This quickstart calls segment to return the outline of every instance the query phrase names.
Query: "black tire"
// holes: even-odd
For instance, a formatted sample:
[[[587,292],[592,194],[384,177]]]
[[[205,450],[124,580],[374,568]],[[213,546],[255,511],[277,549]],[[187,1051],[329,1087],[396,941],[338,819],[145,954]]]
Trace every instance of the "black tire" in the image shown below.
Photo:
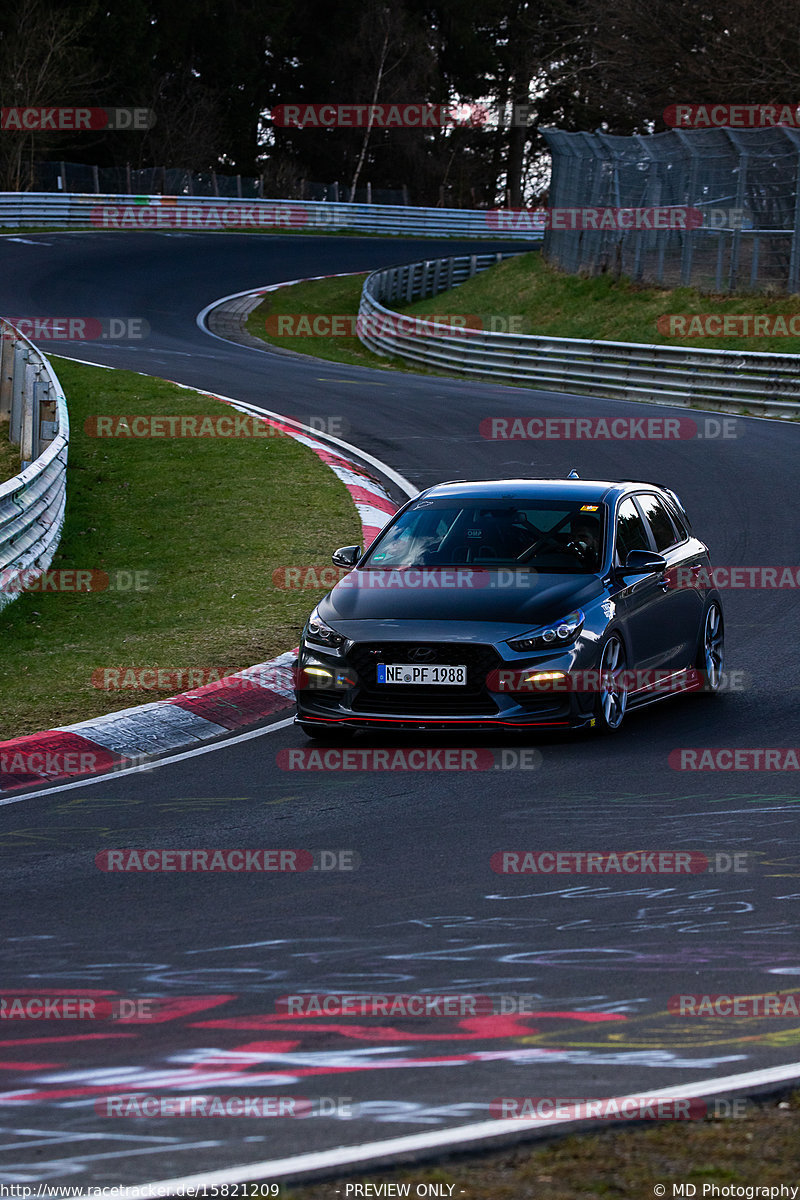
[[[600,672],[609,676],[608,686],[602,680],[595,703],[594,718],[594,731],[603,735],[617,733],[622,726],[627,709],[628,690],[627,683],[620,678],[627,670],[627,656],[623,640],[618,633],[612,633],[604,644],[600,660]]]
[[[724,647],[724,620],[720,603],[716,600],[711,600],[708,605],[704,614],[695,666],[701,677],[701,685],[697,692],[702,695],[717,695],[721,689],[725,662]]]

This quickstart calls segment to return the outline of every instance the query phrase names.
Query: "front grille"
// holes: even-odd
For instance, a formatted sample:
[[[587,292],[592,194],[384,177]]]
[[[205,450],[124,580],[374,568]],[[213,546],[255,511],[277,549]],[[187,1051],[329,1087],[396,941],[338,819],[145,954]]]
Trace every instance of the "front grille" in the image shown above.
[[[422,717],[429,716],[452,716],[493,715],[498,712],[497,706],[489,696],[483,696],[459,699],[454,696],[429,695],[418,690],[413,692],[407,691],[401,696],[388,696],[362,690],[352,704],[353,712],[397,714]],[[402,691],[399,685],[392,691]]]
[[[509,693],[509,697],[514,703],[518,704],[528,712],[543,717],[567,716],[570,711],[570,703],[569,698],[561,697],[531,697],[530,695]]]
[[[356,644],[347,656],[348,663],[354,667],[359,679],[359,686],[352,702],[353,710],[359,712],[398,712],[421,716],[428,715],[455,716],[472,714],[493,715],[499,710],[486,689],[486,677],[503,662],[491,646],[451,642],[445,643],[421,642],[384,642]],[[377,680],[377,664],[382,663],[414,663],[408,654],[411,650],[423,647],[433,652],[433,657],[427,660],[430,664],[465,664],[467,668],[467,682],[465,686],[431,685],[421,688],[417,685],[378,685]]]

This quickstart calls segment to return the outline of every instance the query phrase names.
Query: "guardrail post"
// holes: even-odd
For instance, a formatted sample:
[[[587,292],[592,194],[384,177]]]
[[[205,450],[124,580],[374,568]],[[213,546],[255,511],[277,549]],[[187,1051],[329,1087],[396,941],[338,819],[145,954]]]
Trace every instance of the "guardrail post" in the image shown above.
[[[36,402],[36,381],[37,369],[29,354],[26,354],[24,369],[22,373],[24,382],[23,387],[20,436],[20,452],[23,470],[33,461],[36,456],[35,452],[36,434],[36,418],[38,414],[38,406]]]
[[[12,398],[14,359],[14,339],[10,327],[0,324],[0,419],[10,418]]]
[[[38,418],[36,424],[38,442],[37,449],[37,458],[54,438],[57,428],[56,407],[52,392],[52,385],[49,377],[45,371],[38,381]]]
[[[23,343],[15,342],[13,350],[12,377],[13,381],[10,414],[9,438],[14,445],[20,445],[25,375],[25,370],[28,359],[28,349]]]

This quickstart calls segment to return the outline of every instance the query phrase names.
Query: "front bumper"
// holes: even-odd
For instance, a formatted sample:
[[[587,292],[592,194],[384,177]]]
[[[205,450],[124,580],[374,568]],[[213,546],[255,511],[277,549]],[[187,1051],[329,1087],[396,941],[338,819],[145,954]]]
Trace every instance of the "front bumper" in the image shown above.
[[[401,731],[478,729],[519,730],[534,728],[576,729],[594,724],[595,696],[562,690],[529,691],[522,695],[497,689],[487,684],[502,669],[571,672],[582,655],[578,646],[569,647],[557,654],[515,655],[504,646],[455,643],[437,643],[440,661],[460,662],[467,659],[468,684],[463,690],[443,687],[416,688],[393,685],[381,686],[375,682],[375,661],[401,655],[400,642],[377,650],[375,643],[352,645],[342,657],[330,656],[316,648],[301,646],[296,675],[297,722],[327,728],[346,727],[356,730],[395,729]],[[338,686],[310,686],[306,668],[319,672],[329,671]]]

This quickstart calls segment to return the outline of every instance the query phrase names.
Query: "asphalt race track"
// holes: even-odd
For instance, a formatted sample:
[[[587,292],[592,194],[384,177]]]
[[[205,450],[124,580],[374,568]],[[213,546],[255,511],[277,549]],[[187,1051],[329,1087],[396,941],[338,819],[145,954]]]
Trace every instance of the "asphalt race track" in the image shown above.
[[[134,1023],[6,1022],[0,1183],[132,1184],[489,1120],[497,1097],[602,1097],[673,1088],[797,1062],[800,1018],[672,1016],[668,998],[679,993],[746,995],[800,987],[798,797],[797,772],[673,769],[668,756],[679,747],[792,747],[798,731],[797,590],[725,590],[728,668],[742,673],[743,689],[715,699],[681,698],[631,716],[619,738],[553,735],[535,740],[360,738],[358,746],[491,748],[496,766],[489,771],[291,771],[280,751],[310,744],[285,721],[216,749],[152,768],[2,802],[3,989],[167,998],[159,1017]],[[297,236],[96,233],[0,238],[0,313],[6,316],[109,316],[145,318],[153,332],[140,343],[41,344],[51,352],[170,378],[298,418],[333,416],[345,421],[345,437],[422,487],[445,478],[565,474],[574,466],[583,477],[653,479],[677,490],[716,565],[797,565],[799,426],[737,417],[733,437],[656,441],[487,441],[479,435],[480,420],[494,415],[686,417],[686,410],[559,395],[473,382],[354,368],[221,342],[198,329],[195,315],[218,297],[286,279],[370,268],[467,250],[467,243]],[[356,851],[358,869],[276,874],[110,874],[94,865],[97,852],[110,847],[273,847]],[[692,851],[729,856],[746,852],[746,870],[683,875],[501,876],[489,867],[493,851],[519,850]],[[523,1014],[402,1018],[287,1014],[275,999],[296,992],[492,994],[525,999]],[[135,1094],[325,1097],[334,1115],[298,1119],[106,1118],[94,1108],[110,1097]]]

